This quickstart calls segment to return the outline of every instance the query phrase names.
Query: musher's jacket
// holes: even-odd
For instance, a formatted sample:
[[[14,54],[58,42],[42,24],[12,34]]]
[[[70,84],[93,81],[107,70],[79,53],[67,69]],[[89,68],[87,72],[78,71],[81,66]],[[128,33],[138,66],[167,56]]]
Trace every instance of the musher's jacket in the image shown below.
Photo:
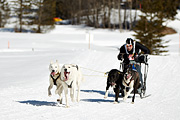
[[[124,45],[120,47],[120,51],[117,57],[119,61],[120,60],[124,59],[124,63],[127,63],[128,64],[131,59],[135,58],[135,56],[139,55],[142,51],[144,55],[145,54],[150,54],[150,50],[146,47],[140,43],[135,41],[134,40],[134,44],[133,47],[131,51],[128,51],[126,47],[126,44],[124,44]]]

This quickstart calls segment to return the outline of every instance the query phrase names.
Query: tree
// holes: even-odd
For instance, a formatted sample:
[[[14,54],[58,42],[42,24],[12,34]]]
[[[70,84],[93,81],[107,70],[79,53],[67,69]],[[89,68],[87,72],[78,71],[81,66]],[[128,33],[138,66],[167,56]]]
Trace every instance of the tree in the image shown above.
[[[121,14],[121,0],[118,0],[118,9],[119,21],[119,31],[121,32],[122,31],[122,27]]]
[[[108,28],[111,28],[111,15],[112,5],[112,1],[110,0],[108,0]]]
[[[125,3],[124,16],[124,21],[123,22],[125,30],[127,30],[127,2]],[[127,1],[128,0],[126,0],[126,1]]]
[[[166,0],[162,1],[156,0],[146,0],[142,1],[142,2],[142,7],[141,12],[144,14],[140,15],[140,19],[141,18],[138,22],[136,27],[135,28],[135,33],[137,33],[133,36],[137,37],[135,38],[140,40],[140,42],[149,48],[151,52],[151,54],[159,55],[162,53],[167,52],[169,51],[164,49],[168,46],[166,46],[165,43],[169,42],[167,41],[162,40],[162,37],[165,36],[162,32],[166,26],[162,24],[167,20],[170,19],[174,19],[174,17],[176,14],[176,6],[172,6],[172,5],[176,5],[176,1]]]
[[[9,18],[9,13],[10,11],[9,6],[7,0],[0,0],[0,27],[5,27],[3,26],[7,23],[7,19]]]
[[[34,23],[35,24],[37,25],[37,29],[35,29],[37,33],[46,32],[48,30],[53,28],[54,27],[54,23],[53,19],[56,15],[55,16],[56,12],[55,14],[56,5],[56,1],[52,0],[34,0],[34,3],[33,3],[38,10],[36,13]]]
[[[135,12],[133,21],[134,21],[134,22],[132,25],[132,28],[135,26],[133,25],[134,24],[136,25],[137,19],[137,11],[139,7],[139,3],[138,0],[135,0],[134,3]]]
[[[81,3],[82,5],[81,0],[79,0],[78,9],[79,7],[77,17],[77,23],[80,24],[81,20],[81,11],[82,13],[81,7]]]
[[[116,9],[115,11],[116,7],[116,2],[117,1],[113,0],[112,4],[113,8],[113,28],[115,31],[116,18]]]
[[[103,0],[103,7],[102,8],[103,16],[102,20],[103,18],[102,22],[103,28],[106,28],[106,20],[107,22],[106,17],[106,12],[107,14],[106,10],[107,6],[106,8],[106,0]]]
[[[34,24],[38,25],[36,26],[38,27],[34,30],[38,33],[41,33],[42,32],[41,27],[43,25],[42,21],[43,7],[43,0],[36,0],[38,1],[34,0],[33,3],[34,6],[36,6],[34,7],[38,9],[38,12],[36,12],[36,16],[38,17],[34,17],[37,19],[34,20]]]
[[[31,16],[31,12],[30,10],[31,6],[31,2],[30,1],[32,0],[12,0],[14,1],[10,1],[13,3],[12,8],[13,15],[17,17],[18,18],[16,22],[17,25],[15,29],[16,29],[17,32],[22,32],[23,28],[23,27],[27,27],[29,23],[29,22],[33,22],[31,21],[29,21],[29,17]]]
[[[129,23],[129,29],[132,30],[132,0],[128,0],[129,7],[130,9],[129,14],[130,12],[130,23],[129,21],[130,25]]]
[[[161,48],[163,48],[167,47],[162,44],[163,42],[164,41],[160,38],[164,36],[165,35],[160,32],[161,31],[164,29],[164,26],[162,26],[162,23],[158,20],[152,16],[151,16],[150,20],[145,17],[147,16],[140,16],[141,18],[141,20],[140,20],[135,28],[136,35],[133,35],[137,38],[135,39],[139,39],[141,43],[148,47],[150,49],[151,53],[151,54],[155,54],[158,55],[163,52],[169,52],[166,50],[161,50]]]

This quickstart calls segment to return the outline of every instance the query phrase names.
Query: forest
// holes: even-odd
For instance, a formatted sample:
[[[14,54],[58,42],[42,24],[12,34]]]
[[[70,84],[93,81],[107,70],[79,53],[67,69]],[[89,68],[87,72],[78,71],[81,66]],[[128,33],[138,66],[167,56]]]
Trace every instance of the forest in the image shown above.
[[[10,24],[14,32],[27,32],[25,31],[36,33],[45,33],[54,28],[56,24],[65,24],[80,25],[82,24],[90,27],[117,30],[117,29],[121,32],[125,30],[135,31],[135,37],[140,40],[140,42],[148,46],[153,54],[158,54],[162,52],[166,52],[166,50],[161,51],[153,48],[163,48],[167,46],[161,45],[162,41],[161,39],[166,33],[163,31],[168,28],[162,24],[168,20],[173,20],[179,18],[175,18],[177,11],[180,7],[180,0],[0,0],[0,28],[6,28],[6,26]],[[63,21],[55,22],[54,18],[58,18]]]

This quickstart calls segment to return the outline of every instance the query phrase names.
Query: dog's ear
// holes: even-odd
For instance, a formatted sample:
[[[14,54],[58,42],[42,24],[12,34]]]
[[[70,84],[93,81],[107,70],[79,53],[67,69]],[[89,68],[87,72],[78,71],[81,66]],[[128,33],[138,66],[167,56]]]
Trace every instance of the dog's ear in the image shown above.
[[[72,64],[71,65],[72,67],[76,67],[78,71],[79,68],[78,65]]]
[[[53,64],[53,61],[51,60],[50,64]]]
[[[73,67],[76,67],[75,64],[69,64]]]

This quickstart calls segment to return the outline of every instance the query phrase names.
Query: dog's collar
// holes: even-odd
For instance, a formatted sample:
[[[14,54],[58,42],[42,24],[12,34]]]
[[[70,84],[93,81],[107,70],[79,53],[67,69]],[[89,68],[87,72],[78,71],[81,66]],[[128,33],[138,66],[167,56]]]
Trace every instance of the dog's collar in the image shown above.
[[[52,78],[54,85],[56,85],[57,86],[57,83],[56,83],[57,79],[59,79],[60,76],[60,73],[57,74],[56,75],[58,75],[56,79],[51,75],[51,78]],[[59,74],[59,75],[58,74]]]

